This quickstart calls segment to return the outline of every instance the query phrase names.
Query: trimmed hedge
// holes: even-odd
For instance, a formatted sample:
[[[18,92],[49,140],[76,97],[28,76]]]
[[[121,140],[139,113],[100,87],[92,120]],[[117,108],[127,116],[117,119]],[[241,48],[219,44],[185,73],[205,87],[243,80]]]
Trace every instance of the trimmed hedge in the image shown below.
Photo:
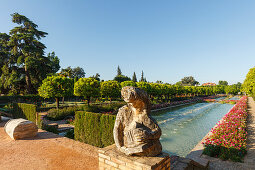
[[[37,118],[36,113],[36,105],[32,104],[20,103],[13,103],[12,106],[12,110],[11,112],[14,118],[22,118],[32,121],[32,122],[36,122],[36,116]]]
[[[116,116],[112,115],[96,113],[81,111],[79,111],[75,113],[75,122],[74,139],[94,146],[99,147],[105,147],[114,143],[113,134],[113,129]]]
[[[100,124],[101,136],[101,140],[103,147],[108,146],[114,143],[113,132],[114,125],[116,117],[115,115],[102,114],[100,118]]]
[[[13,116],[13,118],[23,118],[31,121],[37,124],[38,128],[42,128],[42,119],[38,114],[38,118],[37,115],[37,106],[33,104],[19,103],[12,103],[11,106],[11,112]],[[37,121],[36,119],[37,117]]]

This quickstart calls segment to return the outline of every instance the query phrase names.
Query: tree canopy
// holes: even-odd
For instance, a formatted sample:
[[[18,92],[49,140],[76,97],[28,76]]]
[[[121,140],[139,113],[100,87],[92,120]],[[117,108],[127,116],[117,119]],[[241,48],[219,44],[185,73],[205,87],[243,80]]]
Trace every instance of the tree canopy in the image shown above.
[[[106,97],[109,97],[110,99],[116,97],[120,97],[120,93],[121,87],[119,82],[111,80],[107,81],[101,82],[101,94]]]
[[[220,85],[227,86],[228,84],[228,82],[223,80],[219,80],[218,85]]]
[[[181,79],[180,84],[180,85],[187,86],[192,86],[199,85],[199,82],[195,80],[193,76],[187,76],[189,77],[185,77]]]
[[[96,97],[100,95],[100,82],[94,78],[80,78],[74,85],[74,95],[79,96],[85,96],[83,97],[87,98],[87,104],[89,105],[91,96],[92,97]]]
[[[47,78],[43,80],[42,84],[39,88],[38,91],[40,96],[44,98],[54,98],[56,99],[57,107],[58,109],[59,105],[59,98],[61,97],[65,97],[73,95],[73,81],[72,79],[60,76],[48,76]]]
[[[77,79],[85,77],[85,72],[83,68],[79,67],[71,68],[69,65],[69,67],[61,69],[61,70],[60,74],[66,77],[73,78],[77,78]]]
[[[0,57],[1,89],[1,93],[14,95],[15,94],[37,93],[37,89],[40,85],[43,79],[44,79],[50,74],[56,73],[60,68],[59,64],[59,60],[53,51],[48,56],[44,56],[44,50],[46,47],[40,40],[45,37],[47,33],[37,29],[38,26],[26,16],[15,13],[10,16],[12,16],[12,22],[19,25],[10,30],[9,35],[5,33],[0,33]]]
[[[255,95],[254,91],[255,92],[254,88],[255,90],[255,67],[254,67],[252,68],[251,68],[247,74],[245,79],[242,85],[242,91],[247,92],[245,93],[253,96]]]

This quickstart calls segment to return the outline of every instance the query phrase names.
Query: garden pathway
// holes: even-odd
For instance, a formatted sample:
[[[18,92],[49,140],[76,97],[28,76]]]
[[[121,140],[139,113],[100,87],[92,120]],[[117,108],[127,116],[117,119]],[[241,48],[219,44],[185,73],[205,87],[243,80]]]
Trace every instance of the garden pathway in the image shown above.
[[[247,154],[244,159],[244,162],[242,163],[233,162],[229,161],[223,161],[219,159],[210,157],[206,155],[203,155],[202,157],[207,159],[210,161],[209,166],[209,170],[254,170],[255,168],[255,103],[253,99],[254,98],[249,97],[248,100],[248,114],[249,112],[248,121],[248,133],[247,150]]]
[[[41,130],[40,130],[36,137],[32,139],[20,140],[13,141],[4,131],[4,124],[7,122],[0,122],[0,170],[7,170],[5,169],[18,170],[23,169],[30,170],[34,169],[39,170],[59,170],[74,169],[78,170],[80,169],[93,170],[98,169],[98,148],[79,142],[66,138]]]

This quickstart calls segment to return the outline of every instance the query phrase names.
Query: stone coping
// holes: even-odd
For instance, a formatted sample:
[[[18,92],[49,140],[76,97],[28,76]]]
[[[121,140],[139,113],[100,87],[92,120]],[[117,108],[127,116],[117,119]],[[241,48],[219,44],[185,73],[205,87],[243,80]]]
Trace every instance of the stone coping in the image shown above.
[[[198,102],[189,102],[191,103],[187,103],[176,105],[171,106],[158,109],[151,110],[151,113],[155,112],[169,109],[181,106],[183,106],[196,103]]]
[[[105,170],[108,169],[119,169],[140,170],[153,170],[166,169],[170,169],[170,158],[168,154],[163,152],[159,155],[154,157],[148,157],[132,156],[128,156],[118,150],[114,144],[104,148],[98,150],[99,156],[99,169]]]

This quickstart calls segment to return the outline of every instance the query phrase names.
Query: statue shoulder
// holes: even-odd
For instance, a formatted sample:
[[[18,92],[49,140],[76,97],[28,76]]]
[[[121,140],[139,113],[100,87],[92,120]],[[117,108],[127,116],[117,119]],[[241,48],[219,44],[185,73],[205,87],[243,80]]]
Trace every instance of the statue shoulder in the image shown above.
[[[132,114],[131,111],[127,105],[125,105],[120,108],[119,109],[117,115],[117,119],[119,119],[123,121],[125,121],[130,118]]]
[[[124,114],[129,111],[129,109],[127,105],[122,106],[120,109],[119,107],[118,114],[119,115],[120,113],[120,115]]]

